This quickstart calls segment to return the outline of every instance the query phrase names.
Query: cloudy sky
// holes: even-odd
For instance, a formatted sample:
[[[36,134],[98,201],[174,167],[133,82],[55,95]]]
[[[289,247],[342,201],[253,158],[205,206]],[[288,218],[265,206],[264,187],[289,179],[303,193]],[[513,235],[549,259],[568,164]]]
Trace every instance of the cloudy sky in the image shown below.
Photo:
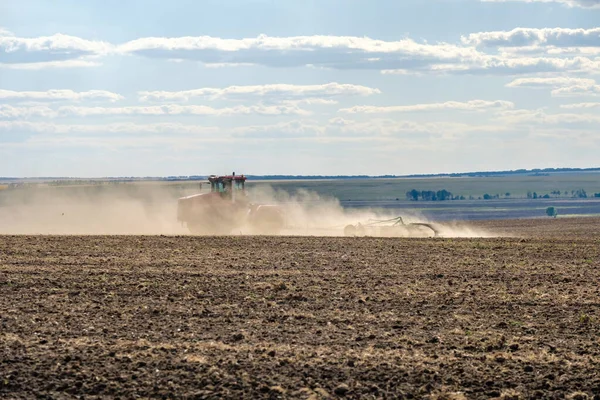
[[[251,174],[408,174],[527,168],[600,166],[600,0],[206,0],[202,1],[108,0],[0,0],[0,176],[162,176],[235,172]]]

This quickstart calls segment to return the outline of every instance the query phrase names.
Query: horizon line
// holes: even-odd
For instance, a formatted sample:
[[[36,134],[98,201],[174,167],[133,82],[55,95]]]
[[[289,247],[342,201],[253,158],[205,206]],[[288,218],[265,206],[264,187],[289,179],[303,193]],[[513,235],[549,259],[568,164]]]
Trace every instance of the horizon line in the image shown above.
[[[573,167],[559,167],[557,168],[544,168],[500,170],[458,172],[396,175],[392,174],[381,174],[377,175],[357,174],[344,175],[328,174],[313,175],[291,174],[239,174],[250,178],[283,179],[353,179],[402,178],[435,177],[454,177],[478,175],[488,175],[534,173],[569,172],[585,172],[600,171],[600,167],[577,168]],[[49,180],[65,179],[74,180],[183,180],[204,180],[211,174],[203,175],[195,175],[135,176],[110,176],[88,177],[60,176],[35,176],[13,177],[4,177],[0,176],[0,180],[36,180],[34,179]]]

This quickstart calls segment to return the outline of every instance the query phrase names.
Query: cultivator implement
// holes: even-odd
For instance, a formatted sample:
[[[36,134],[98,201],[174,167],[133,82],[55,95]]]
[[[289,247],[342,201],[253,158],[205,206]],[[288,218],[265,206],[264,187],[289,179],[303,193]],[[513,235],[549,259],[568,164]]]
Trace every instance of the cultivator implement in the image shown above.
[[[434,237],[438,237],[440,234],[439,230],[433,225],[428,223],[405,223],[401,216],[392,219],[378,220],[370,219],[364,223],[360,223],[347,225],[344,229],[345,236],[367,236],[400,237],[423,236],[430,236],[432,233]]]

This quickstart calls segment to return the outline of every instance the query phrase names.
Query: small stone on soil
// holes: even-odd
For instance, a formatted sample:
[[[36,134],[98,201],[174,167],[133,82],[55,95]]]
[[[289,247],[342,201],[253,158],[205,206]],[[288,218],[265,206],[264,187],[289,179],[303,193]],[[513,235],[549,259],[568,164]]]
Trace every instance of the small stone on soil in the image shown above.
[[[269,386],[265,385],[261,385],[261,387],[259,389],[260,392],[265,393],[269,392],[270,390]]]
[[[345,384],[341,384],[335,388],[334,391],[335,394],[342,396],[346,395],[350,390],[350,388]]]
[[[244,339],[244,335],[241,333],[237,333],[232,336],[232,339],[237,342],[238,341],[240,341]]]
[[[275,394],[280,394],[282,395],[286,393],[285,389],[280,386],[274,386],[270,387],[270,392],[274,393]]]

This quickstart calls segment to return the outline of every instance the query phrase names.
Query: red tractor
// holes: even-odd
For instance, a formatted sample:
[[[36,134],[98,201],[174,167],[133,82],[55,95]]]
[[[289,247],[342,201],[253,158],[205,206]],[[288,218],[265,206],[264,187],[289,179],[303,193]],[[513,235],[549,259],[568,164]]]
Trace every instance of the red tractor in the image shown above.
[[[238,230],[253,234],[278,234],[284,226],[285,222],[283,213],[280,207],[276,205],[259,205],[250,203],[245,187],[246,177],[242,175],[237,177],[234,173],[228,176],[210,176],[208,180],[211,186],[211,193],[201,193],[178,199],[178,221],[186,224],[191,233],[207,235],[225,235],[233,233]]]

